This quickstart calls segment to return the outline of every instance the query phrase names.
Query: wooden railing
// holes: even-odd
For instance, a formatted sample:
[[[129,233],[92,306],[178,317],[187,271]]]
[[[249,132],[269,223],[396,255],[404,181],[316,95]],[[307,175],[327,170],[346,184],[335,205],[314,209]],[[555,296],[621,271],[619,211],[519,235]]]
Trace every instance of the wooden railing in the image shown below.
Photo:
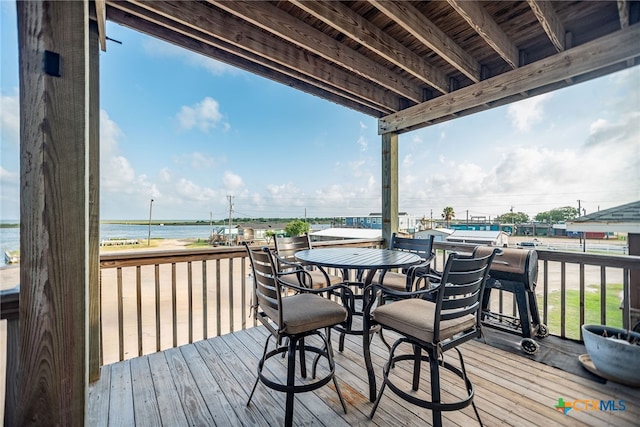
[[[551,334],[566,338],[582,340],[580,325],[588,323],[608,324],[629,329],[630,325],[630,270],[640,265],[640,256],[605,255],[576,252],[565,252],[537,249],[539,272],[536,293],[542,322],[549,327]],[[511,294],[501,291],[491,302],[498,307],[491,307],[492,311],[515,317],[518,316],[514,299]],[[435,241],[434,246],[438,251],[437,264],[440,268],[444,265],[446,254],[451,251],[470,253],[476,245],[470,244],[455,244]],[[595,310],[587,308],[588,293],[598,293],[599,308]],[[569,296],[577,298],[579,304],[568,304]],[[619,294],[612,296],[610,290],[619,288]],[[552,301],[559,301],[559,306],[553,305]],[[617,310],[611,310],[612,305],[616,306]],[[577,316],[573,315],[577,309]],[[570,315],[569,308],[573,309]]]
[[[243,247],[218,247],[175,251],[155,251],[128,253],[114,253],[101,256],[101,325],[103,364],[147,354],[253,326],[249,311],[251,303],[251,286],[248,261]],[[620,324],[629,328],[629,270],[640,265],[640,257],[628,256],[615,256],[538,250],[540,273],[536,290],[543,323],[548,324],[552,317],[559,317],[558,326],[548,325],[552,334],[567,338],[580,339],[579,326],[584,323]],[[442,269],[448,251],[470,252],[475,245],[435,242],[438,253],[436,268]],[[315,247],[353,246],[360,247],[380,247],[383,242],[379,239],[314,242]],[[518,317],[512,296],[501,291],[497,297],[497,308],[492,306],[492,311]],[[622,305],[611,317],[606,305],[612,301],[606,292],[613,286],[621,286],[621,294],[617,303]],[[586,295],[592,291],[591,285],[600,296],[599,309],[592,318],[585,307]],[[568,294],[578,292],[579,315],[569,314]],[[552,303],[552,298],[558,298],[559,304]]]
[[[101,310],[102,364],[110,363],[225,334],[255,325],[250,315],[252,283],[249,276],[250,268],[245,248],[236,246],[170,251],[153,251],[129,253],[116,253],[101,256]],[[379,247],[383,241],[379,239],[314,242],[314,247],[350,246],[355,247]]]

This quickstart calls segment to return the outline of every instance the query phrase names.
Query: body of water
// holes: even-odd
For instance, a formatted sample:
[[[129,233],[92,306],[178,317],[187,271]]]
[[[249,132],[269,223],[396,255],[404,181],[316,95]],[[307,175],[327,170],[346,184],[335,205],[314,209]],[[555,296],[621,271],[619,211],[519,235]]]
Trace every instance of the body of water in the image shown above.
[[[170,225],[172,226],[151,225],[151,238],[166,238],[179,239],[181,238],[208,239],[211,229],[209,225]],[[117,239],[147,239],[149,234],[149,225],[117,224],[100,224],[100,240]],[[0,248],[2,252],[0,259],[0,266],[5,266],[4,251],[6,250],[11,251],[20,249],[20,229],[16,227],[14,228],[0,228]],[[214,231],[217,229],[214,225]]]

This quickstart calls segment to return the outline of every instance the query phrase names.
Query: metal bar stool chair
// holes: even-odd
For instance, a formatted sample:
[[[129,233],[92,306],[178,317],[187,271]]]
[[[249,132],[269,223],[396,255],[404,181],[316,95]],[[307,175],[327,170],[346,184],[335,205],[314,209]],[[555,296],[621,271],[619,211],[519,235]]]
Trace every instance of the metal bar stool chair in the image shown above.
[[[287,274],[299,274],[300,271],[281,273],[277,272],[272,254],[268,248],[252,249],[244,242],[251,263],[254,281],[253,312],[270,333],[265,343],[263,355],[258,364],[258,375],[247,403],[249,405],[259,382],[274,390],[286,393],[285,426],[293,425],[293,408],[295,394],[315,390],[333,381],[345,414],[346,406],[341,394],[335,375],[335,366],[330,337],[330,328],[347,320],[347,310],[339,304],[319,294],[323,292],[350,292],[348,288],[338,285],[318,290],[314,290],[284,282],[280,276]],[[264,371],[265,364],[269,359],[280,355],[287,356],[287,374],[286,381],[281,382]],[[296,353],[300,354],[300,377],[307,379],[305,352],[315,353],[311,380],[301,381],[296,385]],[[328,372],[321,378],[316,378],[317,362],[322,358],[328,362]],[[319,337],[323,346],[313,346],[304,340],[312,336]],[[268,352],[270,339],[275,338],[276,348]],[[307,274],[304,269],[302,274]]]
[[[433,426],[442,426],[442,411],[458,410],[472,405],[478,421],[482,425],[478,411],[473,401],[474,388],[466,373],[462,354],[457,346],[481,335],[481,304],[490,264],[496,252],[492,252],[484,256],[462,257],[455,253],[450,254],[441,276],[424,276],[423,280],[429,280],[430,285],[413,292],[396,291],[380,285],[373,285],[366,290],[365,322],[369,328],[377,326],[397,332],[400,336],[390,349],[389,359],[383,370],[384,379],[369,417],[374,416],[387,385],[397,395],[415,405],[432,410]],[[467,396],[456,402],[442,402],[440,387],[440,368],[448,370],[463,380]],[[390,373],[400,361],[413,361],[412,391],[404,390],[390,379]],[[419,389],[421,362],[429,362],[431,400],[420,398],[416,393]],[[460,362],[459,368],[444,360],[444,353],[453,348],[457,351]],[[387,294],[396,301],[373,307],[377,294]],[[399,344],[408,343],[413,347],[413,353],[395,354]],[[365,352],[371,351],[365,347]]]

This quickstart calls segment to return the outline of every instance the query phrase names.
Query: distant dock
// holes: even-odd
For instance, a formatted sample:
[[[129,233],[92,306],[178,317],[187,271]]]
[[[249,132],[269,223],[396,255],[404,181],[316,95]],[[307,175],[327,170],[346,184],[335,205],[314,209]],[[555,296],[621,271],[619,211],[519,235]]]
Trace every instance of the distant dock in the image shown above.
[[[121,246],[136,245],[140,244],[139,240],[137,239],[109,239],[107,240],[103,240],[100,242],[100,246]]]

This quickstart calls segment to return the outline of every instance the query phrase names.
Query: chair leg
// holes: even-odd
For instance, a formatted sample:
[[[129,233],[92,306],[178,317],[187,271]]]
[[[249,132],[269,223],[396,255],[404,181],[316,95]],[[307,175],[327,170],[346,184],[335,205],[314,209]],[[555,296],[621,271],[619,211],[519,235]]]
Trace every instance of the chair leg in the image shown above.
[[[305,339],[301,338],[299,342],[300,363],[301,375],[302,378],[306,378],[307,376],[306,362],[305,351]]]
[[[388,361],[385,365],[383,369],[383,380],[372,410],[369,416],[370,419],[372,419],[376,411],[381,399],[384,392],[386,386],[390,370],[394,364],[393,360],[396,348],[397,348],[398,342],[390,349]]]
[[[271,337],[270,335],[266,340],[265,343],[262,357],[259,363],[258,368],[258,374],[250,395],[246,405],[248,407],[252,399],[252,397],[255,391],[260,378],[261,365],[265,358],[265,356],[267,352],[268,344]]]
[[[419,385],[421,368],[421,349],[418,345],[413,345],[414,355],[413,379],[412,386],[413,391],[417,391],[419,389]]]
[[[436,351],[429,351],[430,372],[431,384],[431,395],[433,403],[437,404],[441,403],[440,390],[439,365],[438,356]],[[432,413],[433,427],[442,427],[442,415],[440,410],[434,409],[433,408]]]
[[[465,385],[469,383],[469,380],[468,380],[464,362],[462,353],[461,352],[458,348],[455,348],[458,354],[460,362],[461,370],[463,374],[463,379],[465,383]],[[474,401],[472,399],[471,403],[477,418],[481,427],[483,426],[480,416]]]
[[[293,424],[293,409],[295,394],[293,388],[295,385],[295,359],[297,339],[290,339],[288,351],[287,384],[288,389],[286,393],[285,422],[285,427],[291,427]]]
[[[327,352],[327,356],[329,367],[333,372],[333,382],[337,393],[345,414],[347,413],[347,409],[346,404],[344,400],[338,383],[335,374],[335,366],[334,355],[332,346],[331,341],[331,328],[326,328],[326,337],[324,338],[325,344],[325,351]],[[315,366],[317,363],[317,358],[314,364],[313,376],[315,379]]]

